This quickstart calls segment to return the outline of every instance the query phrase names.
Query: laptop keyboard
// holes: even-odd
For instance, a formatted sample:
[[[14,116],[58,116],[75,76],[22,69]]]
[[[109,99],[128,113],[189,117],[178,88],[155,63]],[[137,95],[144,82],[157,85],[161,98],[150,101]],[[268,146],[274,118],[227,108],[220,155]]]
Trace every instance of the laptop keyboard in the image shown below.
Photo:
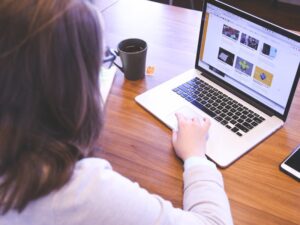
[[[224,126],[239,136],[242,136],[249,131],[266,119],[254,112],[223,93],[197,77],[179,86],[172,90],[189,102],[209,115]]]

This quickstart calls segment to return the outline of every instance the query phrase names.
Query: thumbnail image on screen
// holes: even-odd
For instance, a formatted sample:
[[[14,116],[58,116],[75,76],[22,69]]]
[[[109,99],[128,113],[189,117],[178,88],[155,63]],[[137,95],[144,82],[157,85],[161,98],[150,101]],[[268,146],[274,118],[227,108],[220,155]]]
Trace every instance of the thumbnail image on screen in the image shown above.
[[[253,68],[253,64],[244,59],[240,58],[242,57],[237,57],[236,63],[235,64],[235,68],[239,71],[245,74],[246,75],[251,76],[251,75]]]
[[[258,81],[261,85],[262,84],[267,87],[271,87],[273,78],[273,74],[272,74],[269,72],[257,66],[256,66],[254,74],[254,80]]]
[[[276,48],[271,46],[268,44],[264,43],[262,49],[262,51],[261,51],[264,55],[268,56],[273,59],[275,58],[277,54],[277,50]]]
[[[219,59],[227,64],[231,66],[233,65],[234,58],[234,54],[233,54],[226,50],[222,48],[219,48],[218,59]]]
[[[240,31],[233,28],[224,24],[223,27],[222,34],[236,41],[237,39],[238,41]]]
[[[255,50],[257,50],[259,44],[259,40],[252,37],[244,33],[242,33],[240,42],[245,45]]]

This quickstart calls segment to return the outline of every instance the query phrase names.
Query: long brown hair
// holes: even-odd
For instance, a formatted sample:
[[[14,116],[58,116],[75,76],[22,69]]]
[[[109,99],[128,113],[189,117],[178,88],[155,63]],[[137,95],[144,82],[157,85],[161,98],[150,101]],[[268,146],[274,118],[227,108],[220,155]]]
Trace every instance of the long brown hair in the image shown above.
[[[97,10],[89,0],[1,0],[0,5],[0,210],[3,214],[12,209],[22,211],[29,202],[62,187],[71,177],[75,163],[83,155],[92,148],[100,132],[102,120],[98,77],[102,55],[102,43],[100,22]]]

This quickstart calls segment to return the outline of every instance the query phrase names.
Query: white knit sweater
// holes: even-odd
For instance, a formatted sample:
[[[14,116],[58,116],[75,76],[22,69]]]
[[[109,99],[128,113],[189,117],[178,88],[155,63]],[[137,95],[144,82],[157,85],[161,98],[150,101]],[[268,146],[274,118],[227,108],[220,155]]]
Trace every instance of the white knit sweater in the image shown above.
[[[72,178],[63,188],[37,200],[30,203],[20,215],[13,209],[3,216],[0,216],[0,225],[101,225],[170,225],[223,224],[232,224],[232,220],[227,197],[224,191],[222,177],[220,173],[216,168],[205,164],[193,166],[185,169],[183,176],[184,182],[184,188],[183,205],[184,209],[174,208],[170,202],[163,199],[159,195],[152,194],[135,183],[113,171],[109,163],[103,159],[93,158],[88,158],[79,161],[76,165]]]

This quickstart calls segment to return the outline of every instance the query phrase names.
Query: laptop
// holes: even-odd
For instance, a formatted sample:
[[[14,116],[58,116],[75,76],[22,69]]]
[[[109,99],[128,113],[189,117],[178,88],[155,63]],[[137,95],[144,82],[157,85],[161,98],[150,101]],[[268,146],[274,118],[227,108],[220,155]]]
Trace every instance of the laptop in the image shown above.
[[[146,109],[170,128],[177,129],[176,111],[188,117],[210,117],[211,123],[208,138],[206,155],[222,168],[228,166],[285,124],[300,75],[300,37],[295,34],[275,25],[219,1],[211,0],[206,0],[203,5],[203,9],[200,32],[197,50],[195,68],[187,71],[143,93],[135,98],[136,102]]]

